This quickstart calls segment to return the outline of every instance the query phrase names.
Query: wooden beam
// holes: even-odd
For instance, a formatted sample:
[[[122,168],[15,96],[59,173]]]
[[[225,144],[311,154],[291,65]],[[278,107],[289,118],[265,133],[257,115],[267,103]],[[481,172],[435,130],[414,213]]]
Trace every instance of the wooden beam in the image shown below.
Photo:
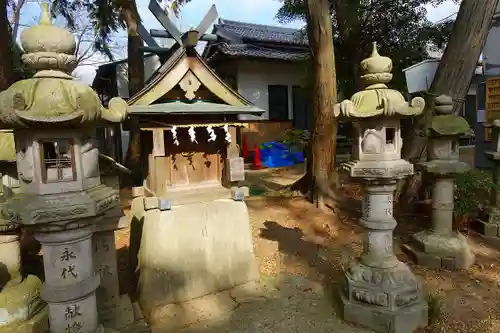
[[[154,157],[161,156],[165,156],[164,135],[164,130],[162,129],[157,129],[153,130],[153,149],[152,153]]]
[[[150,29],[150,34],[152,37],[163,38],[173,38],[170,33],[164,30],[154,29]],[[199,40],[204,41],[216,41],[218,40],[218,36],[214,34],[203,34],[199,39]]]
[[[179,82],[189,69],[189,61],[187,57],[185,57],[169,71],[168,75],[155,85],[145,92],[130,105],[149,105],[151,104],[173,89],[174,86]]]

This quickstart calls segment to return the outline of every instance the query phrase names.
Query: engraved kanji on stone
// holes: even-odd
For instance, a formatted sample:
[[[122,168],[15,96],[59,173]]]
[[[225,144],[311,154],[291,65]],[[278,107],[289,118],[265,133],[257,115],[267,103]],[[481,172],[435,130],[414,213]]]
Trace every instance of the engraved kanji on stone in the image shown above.
[[[71,276],[74,278],[76,278],[78,277],[78,273],[76,271],[76,266],[73,264],[66,267],[64,267],[61,273],[61,277],[65,279]]]
[[[102,240],[101,242],[101,246],[99,246],[99,244],[97,241],[95,244],[94,251],[97,252],[98,252],[99,248],[101,248],[103,251],[108,252],[110,250],[110,246],[108,242],[106,240]]]
[[[69,261],[71,259],[75,259],[76,257],[76,256],[73,251],[71,251],[67,248],[66,247],[60,257],[61,261]]]
[[[65,318],[66,320],[70,320],[74,319],[74,318],[82,315],[82,313],[80,311],[80,307],[78,304],[74,304],[70,306],[68,306],[66,307],[65,314]]]
[[[105,278],[104,277],[113,275],[111,271],[109,266],[105,264],[101,264],[103,265],[100,265],[99,269],[97,270],[101,278]]]
[[[67,325],[65,331],[67,333],[82,333],[83,331],[83,323],[78,321],[76,321],[72,323]]]

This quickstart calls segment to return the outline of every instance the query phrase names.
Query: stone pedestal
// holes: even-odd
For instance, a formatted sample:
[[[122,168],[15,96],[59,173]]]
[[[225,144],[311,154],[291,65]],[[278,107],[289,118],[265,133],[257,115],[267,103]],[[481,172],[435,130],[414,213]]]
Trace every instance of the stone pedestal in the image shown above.
[[[397,224],[392,215],[393,207],[393,197],[396,181],[391,179],[384,181],[369,181],[364,184],[365,197],[363,204],[363,215],[360,221],[361,226],[366,227],[363,256],[353,263],[345,273],[341,295],[343,306],[343,316],[344,320],[362,325],[378,332],[413,332],[415,328],[427,325],[427,305],[424,301],[417,279],[407,266],[396,258],[393,251],[393,231]]]
[[[20,271],[21,258],[19,238],[19,230],[4,226],[0,236],[0,333],[45,333],[48,329],[48,316],[46,304],[41,300],[39,291],[42,283],[36,276],[28,275],[23,279],[22,275]]]
[[[451,161],[447,162],[432,161],[421,164],[433,178],[432,193],[432,212],[431,219],[432,225],[431,229],[422,231],[413,235],[410,243],[404,247],[411,252],[419,264],[435,268],[444,268],[453,270],[458,269],[466,269],[472,266],[474,262],[474,255],[467,241],[466,237],[453,230],[454,188],[454,177],[455,175],[468,169],[468,165],[464,163]]]
[[[104,215],[101,222],[96,225],[97,229],[93,235],[92,239],[93,247],[93,256],[95,273],[100,276],[101,283],[97,291],[97,306],[101,323],[108,327],[119,329],[131,324],[134,322],[134,312],[131,301],[128,295],[120,295],[118,275],[118,271],[117,256],[115,238],[115,230],[121,229],[127,226],[127,219],[123,214],[121,209],[117,207]]]
[[[51,333],[81,332],[88,333],[100,332],[102,328],[99,324],[97,312],[96,297],[96,291],[100,282],[100,276],[95,274],[92,257],[92,238],[93,226],[88,226],[83,228],[54,232],[44,233],[37,231],[35,237],[42,245],[45,279],[41,292],[42,298],[48,303]]]
[[[471,225],[474,231],[478,232],[483,238],[487,242],[495,246],[500,247],[500,193],[497,188],[492,188],[490,203],[485,216],[481,216],[478,220],[474,221]],[[496,186],[500,186],[500,152],[487,152],[486,154],[489,160],[493,161],[493,180]],[[498,129],[494,127],[494,132],[498,131]]]

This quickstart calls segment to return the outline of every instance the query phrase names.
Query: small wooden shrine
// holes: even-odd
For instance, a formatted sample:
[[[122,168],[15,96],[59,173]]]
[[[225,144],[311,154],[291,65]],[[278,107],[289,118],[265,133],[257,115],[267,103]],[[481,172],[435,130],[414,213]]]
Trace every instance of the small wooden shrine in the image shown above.
[[[140,143],[135,142],[134,148],[139,147],[141,164],[143,171],[143,191],[133,191],[134,199],[131,205],[132,216],[130,242],[130,266],[137,281],[137,298],[145,317],[151,325],[162,317],[166,306],[180,312],[173,315],[169,323],[183,328],[200,315],[199,310],[187,315],[179,304],[211,294],[236,289],[233,297],[238,297],[238,287],[260,281],[254,254],[248,210],[243,200],[246,188],[238,186],[238,182],[244,180],[244,167],[236,141],[236,128],[246,125],[238,121],[238,114],[261,115],[264,111],[256,107],[222,81],[197,53],[195,47],[201,35],[214,16],[209,13],[197,29],[181,34],[163,18],[155,0],[151,0],[150,6],[170,35],[179,42],[169,50],[169,58],[157,71],[142,90],[129,100],[129,113],[135,132],[140,128]]]
[[[236,144],[236,127],[246,125],[238,121],[238,114],[261,115],[264,111],[254,106],[246,99],[220,79],[216,73],[206,64],[195,49],[199,33],[195,31],[189,31],[183,35],[183,44],[174,46],[170,57],[157,71],[143,89],[129,100],[131,121],[137,123],[140,130],[141,161],[143,162],[144,188],[146,195],[160,197],[180,191],[206,188],[212,191],[214,187],[221,187],[243,179],[243,162],[239,157],[239,150]]]

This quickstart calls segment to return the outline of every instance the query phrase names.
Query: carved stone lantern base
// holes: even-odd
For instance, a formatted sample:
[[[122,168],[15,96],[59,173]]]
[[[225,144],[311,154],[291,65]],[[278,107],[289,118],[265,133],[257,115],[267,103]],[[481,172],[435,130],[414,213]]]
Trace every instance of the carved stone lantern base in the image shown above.
[[[360,324],[377,332],[411,332],[418,327],[422,327],[427,324],[428,308],[427,304],[423,299],[417,279],[405,263],[399,262],[393,268],[380,269],[367,266],[357,262],[351,266],[345,274],[341,296],[343,307],[343,317],[346,321]]]
[[[466,237],[453,230],[454,190],[454,177],[458,174],[464,172],[469,169],[468,165],[464,163],[456,161],[435,161],[424,162],[420,166],[433,178],[432,193],[432,214],[431,218],[432,226],[429,230],[422,231],[413,235],[410,243],[404,246],[405,250],[409,251],[414,257],[419,264],[435,268],[444,268],[452,270],[456,270],[467,269],[473,265],[475,257]]]
[[[371,329],[377,332],[413,332],[416,328],[426,326],[428,309],[422,293],[419,281],[411,271],[408,266],[397,259],[393,251],[393,229],[398,225],[392,215],[393,205],[393,194],[396,187],[396,179],[363,180],[365,196],[363,204],[363,216],[360,220],[360,224],[365,228],[364,250],[363,255],[346,270],[341,290],[341,297],[343,305],[343,319],[349,322],[355,323]]]

